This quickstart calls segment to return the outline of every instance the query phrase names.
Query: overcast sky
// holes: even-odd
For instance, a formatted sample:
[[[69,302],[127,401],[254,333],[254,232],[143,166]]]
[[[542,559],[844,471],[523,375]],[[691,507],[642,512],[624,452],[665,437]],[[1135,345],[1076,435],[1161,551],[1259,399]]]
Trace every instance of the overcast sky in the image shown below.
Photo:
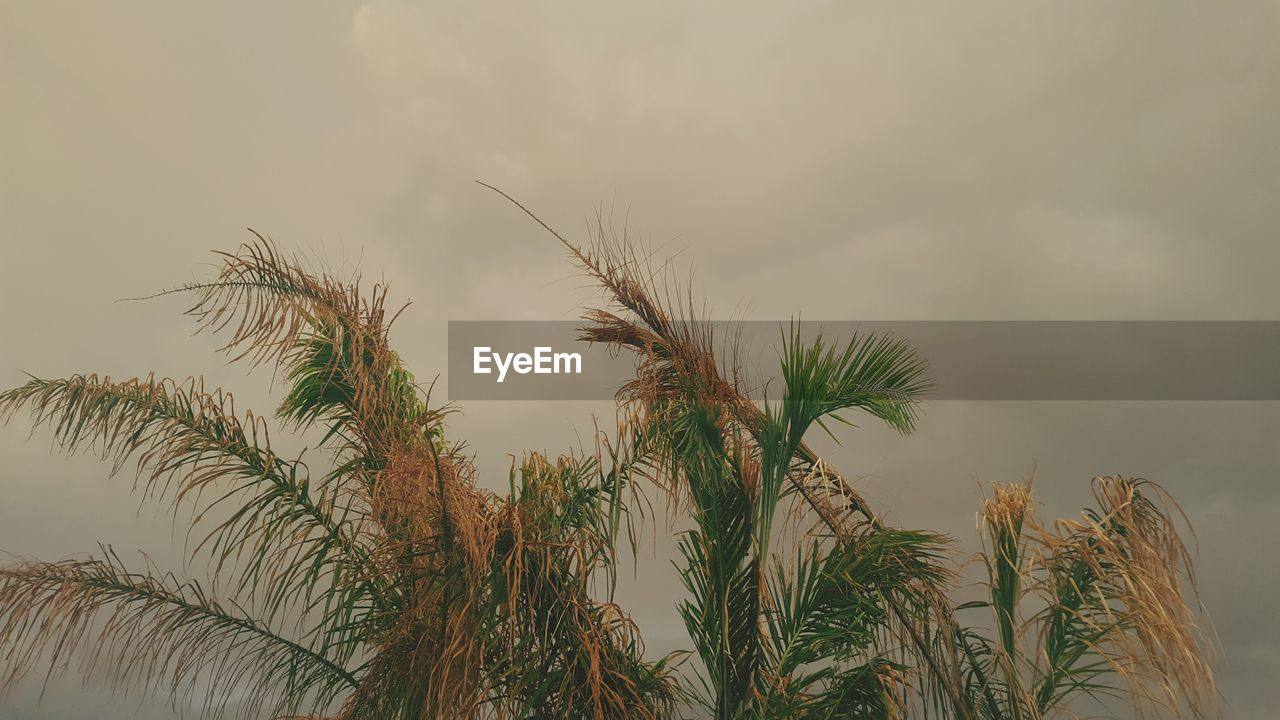
[[[571,319],[590,294],[550,238],[473,179],[500,185],[572,235],[600,204],[695,268],[699,293],[718,317],[866,319],[1280,319],[1280,201],[1280,2],[1118,2],[543,3],[311,2],[7,2],[0,3],[0,385],[74,373],[199,375],[236,392],[241,406],[271,409],[269,378],[224,365],[212,337],[191,337],[182,299],[113,303],[206,273],[211,249],[234,249],[249,225],[328,263],[392,281],[394,297],[414,300],[392,339],[421,378],[442,372],[447,319]],[[1280,702],[1277,531],[1280,405],[1273,403],[948,403],[932,403],[918,433],[905,439],[867,425],[826,451],[896,522],[951,531],[974,551],[978,481],[1015,481],[1035,467],[1044,516],[1066,515],[1088,501],[1091,476],[1119,473],[1159,479],[1181,502],[1198,529],[1203,596],[1224,647],[1219,671],[1231,718],[1266,719]],[[109,542],[126,556],[140,548],[171,568],[182,563],[167,517],[129,495],[130,477],[107,478],[99,462],[51,457],[47,432],[28,438],[21,420],[0,431],[0,550],[53,560]],[[476,449],[485,483],[505,486],[507,453],[574,446],[599,404],[475,404],[452,430]],[[97,685],[69,678],[37,705],[33,683],[0,700],[4,719],[174,717],[161,703],[110,701]],[[623,592],[655,653],[684,645],[663,541]]]

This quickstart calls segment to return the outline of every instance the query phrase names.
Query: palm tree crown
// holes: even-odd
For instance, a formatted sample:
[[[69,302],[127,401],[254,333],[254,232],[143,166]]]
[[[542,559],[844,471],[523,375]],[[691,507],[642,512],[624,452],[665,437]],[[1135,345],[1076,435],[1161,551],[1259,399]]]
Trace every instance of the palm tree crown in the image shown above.
[[[202,328],[230,335],[225,347],[235,360],[272,364],[288,384],[275,419],[297,432],[319,427],[331,461],[318,473],[302,458],[282,458],[272,451],[265,418],[236,411],[231,395],[193,380],[182,382],[149,377],[121,382],[90,376],[31,381],[0,396],[0,413],[30,408],[34,425],[48,425],[64,450],[96,449],[118,469],[134,458],[145,495],[195,509],[196,525],[207,526],[195,552],[206,554],[236,602],[221,604],[199,585],[149,567],[130,572],[113,552],[73,563],[26,563],[0,570],[0,642],[9,682],[17,680],[44,651],[55,669],[75,653],[120,685],[136,684],[181,696],[203,692],[198,706],[209,716],[274,717],[339,707],[343,718],[506,717],[657,717],[672,706],[676,692],[665,663],[645,662],[634,626],[617,605],[591,597],[591,577],[610,572],[627,470],[624,464],[581,455],[553,460],[530,454],[514,469],[511,494],[502,498],[476,488],[470,462],[443,434],[447,409],[433,408],[389,345],[385,289],[311,273],[261,236],[224,259],[216,280],[179,288],[198,297],[190,311]]]
[[[237,409],[231,395],[195,379],[35,378],[0,395],[0,418],[25,410],[68,452],[97,451],[117,472],[133,461],[142,494],[190,512],[197,554],[209,559],[218,593],[150,565],[131,569],[109,548],[85,560],[21,563],[0,570],[0,683],[13,684],[41,660],[55,673],[73,656],[114,683],[189,698],[203,717],[292,717],[320,713],[346,720],[452,718],[667,718],[694,711],[718,718],[886,718],[929,713],[971,719],[1071,717],[1077,698],[1119,695],[1135,706],[1203,718],[1216,714],[1216,697],[1176,506],[1154,483],[1124,478],[1095,479],[1096,508],[1047,528],[1035,522],[1029,484],[998,486],[981,511],[988,581],[983,600],[957,604],[949,537],[888,526],[835,468],[805,443],[814,425],[827,430],[847,412],[862,412],[906,434],[916,426],[918,402],[930,390],[926,364],[907,344],[888,336],[862,336],[836,346],[794,324],[783,332],[779,402],[758,404],[747,398],[733,360],[688,300],[629,241],[599,222],[589,247],[562,243],[603,292],[606,306],[588,312],[581,338],[635,353],[636,377],[618,391],[619,432],[598,437],[597,449],[554,458],[528,453],[513,465],[506,495],[481,490],[463,446],[445,434],[450,407],[434,405],[390,346],[386,287],[312,271],[261,236],[222,259],[216,279],[171,290],[195,295],[189,313],[203,330],[223,334],[232,360],[271,366],[286,388],[272,421],[295,433],[317,433],[321,452],[287,458],[272,451],[267,418]],[[675,672],[677,656],[647,660],[636,626],[611,596],[619,537],[645,487],[663,492],[692,522],[678,538],[684,596],[678,606],[698,661],[683,681]]]

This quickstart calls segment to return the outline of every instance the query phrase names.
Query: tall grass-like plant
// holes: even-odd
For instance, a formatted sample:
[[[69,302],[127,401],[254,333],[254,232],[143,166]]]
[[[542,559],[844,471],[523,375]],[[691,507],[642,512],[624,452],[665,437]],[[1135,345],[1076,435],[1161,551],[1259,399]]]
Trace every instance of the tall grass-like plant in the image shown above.
[[[987,611],[986,623],[980,615],[968,624],[953,621],[942,641],[961,648],[957,664],[964,676],[967,712],[981,718],[1042,718],[1071,716],[1073,706],[1087,698],[1104,705],[1130,705],[1138,713],[1155,712],[1159,716],[1211,717],[1218,711],[1208,643],[1194,602],[1194,572],[1190,555],[1179,535],[1180,510],[1159,486],[1143,479],[1100,477],[1093,480],[1095,504],[1077,519],[1059,520],[1049,529],[1035,523],[1030,483],[994,486],[994,494],[984,505],[980,515],[988,546],[978,559],[988,572],[989,599],[961,606],[960,618]]]

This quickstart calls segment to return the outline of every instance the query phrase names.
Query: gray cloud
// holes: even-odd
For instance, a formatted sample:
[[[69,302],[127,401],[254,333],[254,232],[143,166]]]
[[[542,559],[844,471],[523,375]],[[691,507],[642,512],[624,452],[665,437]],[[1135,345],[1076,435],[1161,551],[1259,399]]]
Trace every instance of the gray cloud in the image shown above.
[[[926,319],[1276,319],[1280,172],[1280,48],[1276,2],[981,2],[962,3],[645,3],[556,3],[469,7],[430,3],[219,3],[193,7],[154,2],[91,4],[5,3],[0,9],[0,301],[0,384],[19,383],[20,371],[192,374],[237,390],[243,405],[269,409],[269,378],[222,365],[211,338],[189,338],[180,300],[111,302],[185,280],[210,249],[234,246],[249,224],[330,263],[382,275],[416,305],[399,321],[395,341],[422,377],[443,370],[446,319],[571,317],[588,293],[548,237],[472,179],[499,184],[572,233],[595,202],[696,267],[700,292],[719,316]],[[1269,609],[1280,575],[1259,553],[1274,544],[1277,406],[1268,404],[940,404],[932,407],[919,434],[905,439],[865,426],[829,454],[902,522],[947,528],[972,545],[978,478],[1009,481],[1036,466],[1046,514],[1067,513],[1086,501],[1089,476],[1121,471],[1161,479],[1183,502],[1199,529],[1205,600],[1224,644],[1223,686],[1234,717],[1263,718],[1277,702],[1280,632]],[[180,565],[168,520],[124,493],[130,478],[108,479],[92,459],[52,460],[44,433],[29,441],[18,422],[0,434],[0,549],[53,559],[106,541]],[[564,448],[607,405],[475,405],[454,426],[475,445],[487,482],[504,483],[506,452]],[[654,650],[680,644],[666,561],[645,559],[631,594]],[[39,709],[26,689],[0,703],[4,717],[76,717],[98,712],[102,698],[69,682]],[[135,717],[129,701],[102,711],[102,717]]]

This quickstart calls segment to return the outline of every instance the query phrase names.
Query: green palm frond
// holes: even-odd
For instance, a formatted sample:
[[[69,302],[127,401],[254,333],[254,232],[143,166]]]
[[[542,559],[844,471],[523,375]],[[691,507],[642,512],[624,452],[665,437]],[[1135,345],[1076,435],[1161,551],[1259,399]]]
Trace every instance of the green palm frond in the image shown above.
[[[884,550],[909,537],[931,547],[939,542],[936,536],[868,530],[875,540],[849,538],[799,559],[798,586],[778,576],[770,593],[763,569],[768,563],[775,516],[808,428],[842,409],[861,408],[910,430],[911,406],[928,385],[920,379],[924,366],[901,342],[856,338],[842,353],[824,349],[821,340],[804,346],[793,337],[783,357],[784,398],[779,405],[753,417],[749,427],[731,408],[734,399],[710,390],[707,378],[694,374],[665,382],[667,391],[636,395],[647,403],[637,415],[649,430],[645,436],[687,499],[696,529],[682,536],[678,545],[685,562],[680,574],[690,596],[678,607],[708,675],[706,704],[718,718],[744,717],[785,708],[796,711],[835,702],[840,669],[834,666],[814,672],[800,671],[807,664],[859,657],[875,661],[878,635],[892,624],[884,599],[924,605],[908,595],[920,587],[934,593],[948,575],[940,570],[941,558],[931,551],[919,556],[920,564],[907,563],[905,553],[883,567],[902,567],[902,573],[870,587],[876,543]],[[848,623],[818,628],[823,619],[839,624],[843,611],[861,616],[861,632]],[[792,598],[791,606],[773,606],[781,596]],[[766,644],[761,628],[766,626],[773,645]],[[682,382],[682,395],[673,391]]]
[[[333,658],[231,608],[221,605],[194,582],[182,582],[168,574],[128,572],[113,552],[105,549],[103,558],[55,563],[26,563],[0,569],[0,656],[9,669],[3,683],[10,686],[43,659],[50,675],[66,670],[68,658],[78,655],[86,672],[96,673],[118,688],[138,687],[168,694],[177,702],[209,684],[197,709],[205,717],[233,716],[247,719],[323,709],[340,693],[352,690],[357,678]]]
[[[903,433],[912,431],[915,426],[919,401],[933,386],[926,376],[928,365],[906,342],[890,335],[855,335],[841,348],[828,345],[820,333],[810,342],[802,341],[800,324],[793,324],[783,347],[782,373],[786,394],[781,411],[799,437],[814,423],[848,408],[861,409]]]
[[[953,651],[950,655],[961,679],[962,695],[972,716],[986,720],[1002,720],[1010,715],[1005,706],[1011,691],[1004,679],[1001,662],[1002,656],[988,637],[983,633],[954,621],[939,629],[940,641],[952,647]],[[990,609],[990,603],[979,601],[958,606],[955,611],[974,609]],[[941,704],[949,702],[950,698],[938,698],[934,701]]]
[[[701,404],[692,401],[679,416],[673,416],[668,431],[672,458],[685,482],[696,530],[685,533],[678,543],[685,562],[680,575],[691,597],[679,604],[681,616],[708,673],[713,696],[705,700],[719,719],[736,718],[749,710],[761,654],[759,619],[764,587],[762,559],[754,552],[757,544],[756,501],[759,487],[758,467],[738,438],[719,426],[720,416]]]
[[[669,659],[653,663],[643,660],[644,649],[636,628],[616,604],[594,600],[592,588],[598,573],[613,573],[615,525],[610,516],[626,474],[603,471],[595,458],[562,457],[553,462],[535,452],[512,470],[512,490],[500,514],[492,587],[497,608],[494,617],[501,625],[495,636],[503,649],[495,664],[505,711],[518,718],[657,718],[671,714],[677,694],[668,672]]]
[[[842,544],[852,526],[841,517],[858,498],[838,476],[833,476],[803,442],[809,427],[852,407],[866,411],[905,433],[914,427],[916,402],[929,386],[923,378],[926,366],[907,345],[888,337],[857,338],[842,350],[826,348],[820,337],[812,345],[799,342],[795,326],[782,355],[786,394],[778,409],[760,411],[737,386],[733,360],[719,361],[709,323],[697,322],[693,303],[672,301],[681,293],[664,290],[646,256],[637,253],[626,237],[613,236],[600,221],[592,246],[581,250],[549,227],[622,315],[598,309],[586,315],[591,324],[581,332],[584,340],[633,349],[638,355],[636,379],[620,389],[618,397],[645,447],[654,457],[653,469],[678,496],[686,496],[696,529],[681,536],[678,546],[685,561],[680,573],[690,596],[678,607],[708,675],[706,704],[718,718],[744,717],[761,710],[758,688],[764,662],[761,629],[767,603],[765,589],[775,514],[788,482],[820,515]],[[814,479],[834,485],[847,508],[838,508],[809,484]],[[905,618],[908,610],[896,605],[895,616]]]
[[[219,390],[207,393],[197,378],[181,383],[151,376],[123,381],[79,375],[57,380],[36,379],[0,394],[0,418],[7,419],[25,407],[30,410],[33,426],[48,425],[56,443],[69,453],[89,448],[111,463],[115,474],[131,459],[137,463],[137,489],[147,498],[172,501],[175,511],[190,505],[197,529],[206,518],[219,518],[197,542],[195,553],[206,552],[218,568],[238,567],[235,591],[251,593],[270,616],[289,608],[294,601],[309,602],[317,585],[345,585],[347,578],[362,578],[352,589],[364,595],[376,595],[370,585],[369,542],[359,498],[338,484],[313,486],[306,466],[299,460],[286,460],[273,453],[265,421],[249,412],[238,418],[232,396]]]
[[[770,587],[771,602],[766,613],[770,654],[770,673],[764,695],[791,699],[783,706],[817,708],[842,706],[839,677],[847,671],[849,661],[875,664],[885,669],[908,670],[887,657],[890,650],[882,640],[890,635],[895,618],[884,598],[894,596],[902,604],[923,605],[952,578],[942,565],[948,540],[936,534],[918,531],[869,529],[851,541],[824,551],[816,541],[801,551],[790,569],[777,562]],[[896,672],[894,685],[901,691],[902,672]],[[897,704],[897,700],[884,706],[885,714]]]
[[[277,367],[291,386],[277,414],[305,428],[320,420],[329,423],[329,438],[341,438],[347,449],[365,455],[371,465],[378,466],[395,445],[422,431],[418,423],[425,410],[411,376],[389,345],[388,333],[395,316],[387,317],[387,286],[378,283],[363,293],[358,277],[352,280],[310,270],[300,259],[283,254],[269,239],[255,233],[255,241],[243,245],[238,253],[220,253],[224,264],[214,281],[188,284],[167,292],[194,293],[197,302],[187,311],[204,331],[230,333],[224,348],[234,360],[245,359],[252,364],[268,363]]]

